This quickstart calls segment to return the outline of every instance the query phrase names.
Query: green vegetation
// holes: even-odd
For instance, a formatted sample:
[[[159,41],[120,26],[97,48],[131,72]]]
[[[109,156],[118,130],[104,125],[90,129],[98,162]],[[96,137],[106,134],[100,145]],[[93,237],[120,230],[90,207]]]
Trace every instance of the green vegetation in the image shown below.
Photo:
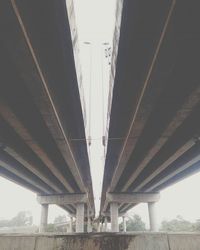
[[[195,222],[191,222],[186,220],[182,217],[181,216],[177,216],[175,219],[169,220],[163,220],[160,227],[160,231],[167,232],[200,232],[200,219]],[[135,214],[127,219],[126,226],[127,224],[127,232],[130,231],[146,231],[145,223],[144,223],[139,215]],[[120,231],[123,231],[123,223],[120,223]]]
[[[20,212],[14,217],[10,220],[0,220],[0,227],[14,227],[31,226],[33,221],[33,218],[30,212],[28,211],[22,211]]]
[[[186,220],[181,217],[182,216],[177,216],[176,218],[169,221],[166,220],[162,221],[160,229],[160,231],[173,232],[193,232],[200,231],[200,220],[198,220],[195,222],[194,223]]]
[[[127,227],[127,231],[144,231],[146,230],[145,225],[145,223],[144,223],[139,215],[136,214],[128,218],[127,222],[126,223]],[[120,231],[123,231],[123,223],[120,223]]]

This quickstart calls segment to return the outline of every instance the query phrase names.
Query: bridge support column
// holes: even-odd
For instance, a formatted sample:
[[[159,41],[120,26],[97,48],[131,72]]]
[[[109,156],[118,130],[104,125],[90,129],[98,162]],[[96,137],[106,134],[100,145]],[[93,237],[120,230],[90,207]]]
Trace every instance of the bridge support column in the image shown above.
[[[91,218],[89,217],[88,216],[87,226],[87,230],[88,234],[90,232],[92,232]]]
[[[111,231],[114,232],[119,232],[118,216],[118,203],[116,202],[111,202],[110,205],[111,222]]]
[[[148,205],[149,216],[150,228],[151,231],[158,231],[158,226],[156,214],[156,202],[149,202]]]
[[[41,218],[39,232],[42,233],[46,231],[48,219],[48,204],[41,204]]]
[[[101,230],[101,226],[99,221],[97,224],[97,232],[100,232]]]
[[[125,216],[122,217],[123,221],[123,232],[126,232],[127,230],[126,224],[126,220]]]
[[[77,203],[76,208],[77,212],[76,210],[76,231],[77,233],[81,233],[84,232],[84,203]]]
[[[104,230],[106,233],[107,229],[107,217],[105,217],[104,224]]]
[[[69,232],[72,233],[73,231],[73,217],[71,215],[69,225]]]

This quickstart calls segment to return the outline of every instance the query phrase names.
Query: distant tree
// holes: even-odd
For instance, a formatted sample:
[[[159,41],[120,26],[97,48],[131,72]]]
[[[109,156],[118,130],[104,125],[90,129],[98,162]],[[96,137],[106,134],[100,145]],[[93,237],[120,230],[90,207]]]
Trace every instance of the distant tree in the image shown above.
[[[200,231],[200,219],[196,220],[196,221],[193,225],[193,230],[196,231]]]
[[[66,216],[64,215],[61,215],[57,216],[54,220],[54,224],[61,223],[63,223],[67,221]]]
[[[10,221],[8,220],[0,220],[0,227],[9,227],[10,225]]]
[[[160,231],[166,231],[179,232],[188,231],[186,232],[191,232],[195,230],[194,228],[195,228],[193,223],[184,219],[180,216],[178,216],[174,219],[169,221],[166,220],[162,221]],[[196,227],[200,226],[200,224],[198,225],[197,223]]]
[[[10,220],[10,226],[28,226],[32,225],[33,222],[33,218],[30,212],[28,211],[22,211],[18,213],[15,217]]]
[[[53,223],[49,223],[46,228],[46,232],[56,232],[56,229],[54,224]]]
[[[28,211],[20,211],[17,215],[10,220],[1,220],[0,223],[0,227],[10,227],[27,226],[31,226],[33,221],[33,218],[30,212]]]
[[[134,215],[131,217],[130,216],[126,222],[127,231],[144,231],[146,230],[145,225],[145,223],[144,223],[139,215],[136,214]],[[123,228],[123,223],[120,223],[120,229],[122,232]]]

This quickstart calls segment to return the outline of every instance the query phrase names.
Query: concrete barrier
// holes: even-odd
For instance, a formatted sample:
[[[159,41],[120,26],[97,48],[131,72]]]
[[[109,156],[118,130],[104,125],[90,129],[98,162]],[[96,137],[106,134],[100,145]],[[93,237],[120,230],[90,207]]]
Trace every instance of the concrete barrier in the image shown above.
[[[99,234],[91,234],[51,235],[47,234],[39,235],[0,235],[0,250],[200,250],[200,234],[176,234],[154,233],[120,234],[103,233]]]

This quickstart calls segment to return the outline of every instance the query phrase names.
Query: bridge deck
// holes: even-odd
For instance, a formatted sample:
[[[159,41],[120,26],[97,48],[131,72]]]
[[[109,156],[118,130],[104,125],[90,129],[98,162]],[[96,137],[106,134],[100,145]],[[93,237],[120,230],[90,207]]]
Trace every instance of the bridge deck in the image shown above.
[[[110,105],[110,124],[108,136],[108,144],[102,193],[101,212],[107,212],[110,207],[106,205],[106,193],[143,192],[151,192],[158,191],[199,170],[200,166],[200,146],[199,142],[200,128],[200,81],[199,66],[200,51],[199,47],[200,35],[198,26],[200,19],[198,12],[198,1],[162,1],[156,0],[150,1],[128,0],[123,2],[122,16],[117,59],[114,52],[112,70],[116,71],[115,78],[111,78],[111,91],[114,84],[112,99]],[[119,212],[126,212],[133,204],[121,204]],[[116,35],[119,28],[116,21]],[[113,43],[116,44],[117,34]]]
[[[74,9],[70,9],[71,13],[69,18],[65,1],[21,1],[2,1],[0,3],[0,26],[1,30],[0,49],[0,141],[0,175],[1,175],[40,194],[47,194],[84,193],[88,194],[88,204],[94,213],[94,204],[91,177],[85,135],[83,110],[78,85],[78,79],[80,72],[76,73],[74,57],[77,39],[73,26],[73,33],[70,29],[70,21],[73,22]],[[74,205],[66,205],[65,209],[74,214],[76,209]],[[68,8],[72,6],[68,0]]]

